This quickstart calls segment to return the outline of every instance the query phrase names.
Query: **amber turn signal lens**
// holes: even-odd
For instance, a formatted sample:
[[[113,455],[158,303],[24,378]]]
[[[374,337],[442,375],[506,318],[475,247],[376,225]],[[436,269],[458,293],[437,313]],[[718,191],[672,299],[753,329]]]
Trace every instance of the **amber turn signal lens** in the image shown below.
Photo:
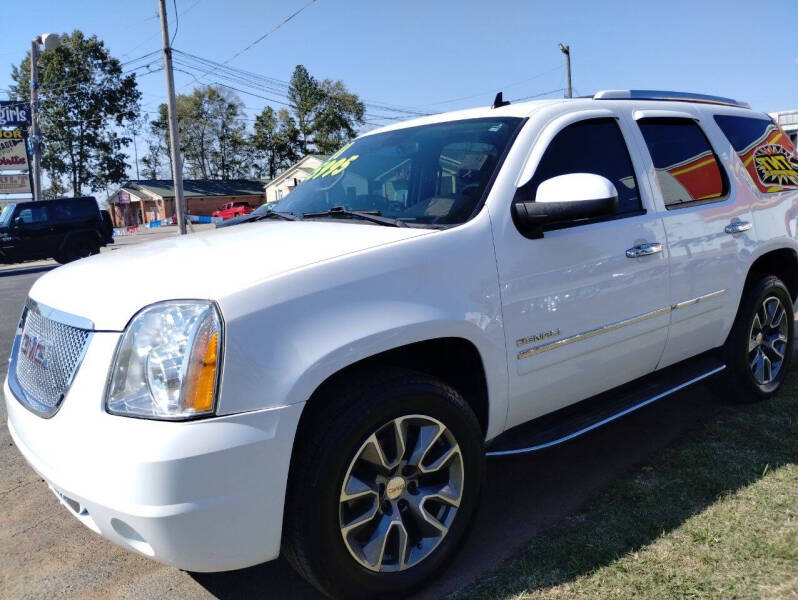
[[[205,331],[198,333],[197,342],[192,350],[183,401],[184,408],[191,410],[196,413],[210,412],[213,408],[218,358],[218,345],[219,335],[217,330],[212,332],[205,328]]]

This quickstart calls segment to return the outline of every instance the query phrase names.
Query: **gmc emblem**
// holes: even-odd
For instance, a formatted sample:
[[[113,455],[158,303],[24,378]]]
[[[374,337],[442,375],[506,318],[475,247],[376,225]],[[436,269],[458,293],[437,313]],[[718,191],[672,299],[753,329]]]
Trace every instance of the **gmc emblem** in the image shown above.
[[[47,354],[48,342],[40,338],[24,333],[21,340],[20,353],[36,364],[44,368],[48,368],[47,359]]]

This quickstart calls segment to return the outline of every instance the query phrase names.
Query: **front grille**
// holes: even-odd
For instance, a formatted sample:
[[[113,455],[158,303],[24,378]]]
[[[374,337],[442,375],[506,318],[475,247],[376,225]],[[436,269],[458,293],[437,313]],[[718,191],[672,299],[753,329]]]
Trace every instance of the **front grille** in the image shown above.
[[[80,319],[48,308],[29,300],[22,315],[12,351],[9,382],[18,399],[31,410],[42,416],[51,417],[59,408],[67,392],[88,345],[91,334],[91,324]],[[64,321],[70,321],[84,326],[75,326]]]

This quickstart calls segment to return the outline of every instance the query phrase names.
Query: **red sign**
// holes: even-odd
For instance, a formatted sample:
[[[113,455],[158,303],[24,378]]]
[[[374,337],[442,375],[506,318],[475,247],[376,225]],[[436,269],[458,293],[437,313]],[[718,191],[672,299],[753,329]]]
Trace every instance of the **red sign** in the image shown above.
[[[12,171],[28,170],[28,165],[26,145],[24,139],[0,139],[0,171]]]

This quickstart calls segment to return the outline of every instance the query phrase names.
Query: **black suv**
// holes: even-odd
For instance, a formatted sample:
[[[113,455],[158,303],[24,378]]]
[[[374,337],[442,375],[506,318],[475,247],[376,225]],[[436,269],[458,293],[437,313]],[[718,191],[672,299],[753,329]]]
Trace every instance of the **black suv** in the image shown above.
[[[101,247],[113,243],[113,231],[109,212],[100,210],[94,197],[80,197],[31,202],[12,203],[5,206],[0,213],[0,263],[10,263],[49,258],[54,258],[61,264],[97,253]]]

